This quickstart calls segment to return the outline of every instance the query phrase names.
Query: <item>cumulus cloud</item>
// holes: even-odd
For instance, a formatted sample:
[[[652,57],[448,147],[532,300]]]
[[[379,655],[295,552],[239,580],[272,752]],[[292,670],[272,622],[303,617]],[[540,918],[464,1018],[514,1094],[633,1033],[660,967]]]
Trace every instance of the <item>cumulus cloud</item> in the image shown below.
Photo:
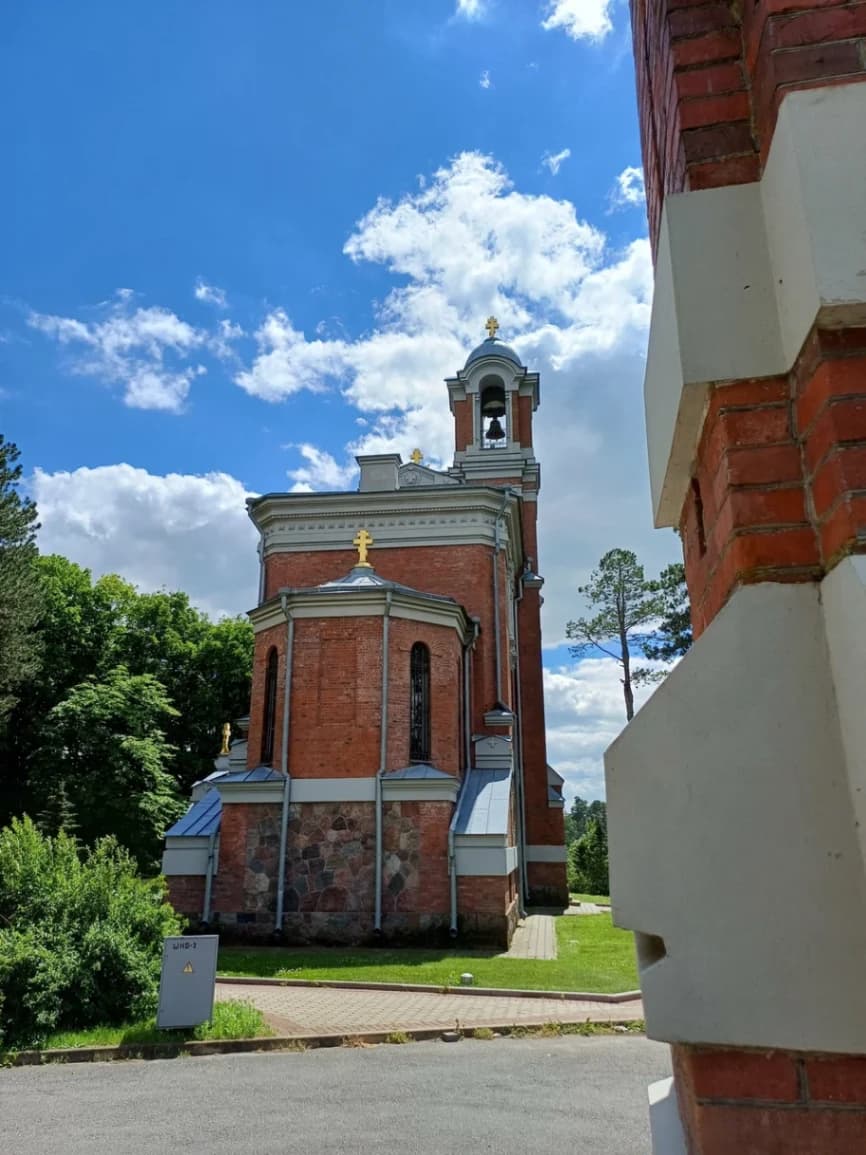
[[[487,155],[463,152],[413,192],[393,200],[381,199],[358,223],[344,248],[352,262],[382,265],[399,283],[382,301],[370,331],[354,339],[306,339],[283,310],[273,310],[255,335],[259,349],[251,365],[237,375],[238,384],[251,394],[275,403],[302,390],[337,389],[364,420],[357,437],[335,456],[333,446],[308,446],[291,478],[299,486],[344,488],[356,453],[407,452],[418,444],[433,465],[451,464],[453,426],[442,378],[452,375],[483,336],[483,321],[492,312],[500,318],[503,338],[515,345],[525,363],[541,372],[543,404],[536,417],[536,448],[544,469],[540,561],[545,577],[545,631],[549,644],[563,639],[565,621],[577,615],[576,588],[604,551],[618,544],[635,548],[651,568],[673,557],[674,545],[651,535],[640,385],[650,308],[652,271],[648,242],[642,237],[621,248],[612,248],[603,232],[580,218],[570,201],[518,192],[503,168]]]
[[[358,472],[356,462],[341,466],[332,455],[308,443],[288,447],[297,449],[307,464],[289,471],[289,476],[294,482],[291,488],[291,492],[312,492],[324,490],[349,490]]]
[[[541,27],[546,30],[562,29],[572,40],[587,39],[600,42],[613,28],[611,16],[612,0],[549,0],[545,10],[546,14]]]
[[[487,90],[492,86],[492,83],[489,70],[486,69],[482,71],[479,81],[480,88]]]
[[[455,12],[455,16],[471,21],[479,20],[486,14],[488,6],[488,0],[457,0]]]
[[[549,170],[553,176],[557,174],[563,162],[571,156],[571,149],[565,148],[556,154],[552,154],[548,151],[542,156],[542,162]]]
[[[199,277],[194,288],[194,295],[197,300],[206,303],[211,304],[218,308],[223,309],[227,307],[227,298],[225,290],[214,285],[207,283],[203,278]]]
[[[645,203],[645,187],[644,174],[642,168],[635,166],[628,166],[617,176],[614,186],[609,195],[610,207],[611,211],[622,208],[634,207]]]
[[[71,369],[76,373],[91,375],[122,388],[125,403],[131,407],[179,412],[183,407],[193,380],[206,371],[202,365],[189,363],[189,357],[207,343],[207,334],[195,328],[167,309],[156,307],[132,307],[133,290],[118,290],[117,300],[101,306],[101,319],[90,321],[32,312],[27,324],[71,350]]]
[[[590,659],[545,670],[544,678],[548,755],[549,761],[566,779],[566,793],[569,798],[576,794],[587,799],[604,798],[603,753],[626,725],[619,664],[612,659]],[[635,692],[636,709],[641,707],[655,687],[636,687]]]
[[[115,571],[147,592],[163,588],[186,590],[193,602],[214,616],[244,612],[255,604],[258,576],[256,548],[257,534],[246,514],[245,499],[249,495],[241,482],[226,473],[156,475],[127,464],[49,473],[37,468],[29,484],[43,523],[38,540],[42,553],[61,553],[99,575]]]

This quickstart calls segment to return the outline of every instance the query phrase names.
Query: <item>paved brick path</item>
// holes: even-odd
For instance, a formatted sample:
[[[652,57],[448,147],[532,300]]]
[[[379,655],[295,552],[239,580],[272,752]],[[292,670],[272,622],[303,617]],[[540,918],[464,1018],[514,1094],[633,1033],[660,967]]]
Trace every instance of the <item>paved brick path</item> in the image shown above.
[[[224,983],[217,982],[217,1000],[249,1000],[265,1014],[275,1030],[282,1034],[348,1034],[404,1029],[453,1028],[457,1020],[463,1027],[528,1023],[598,1021],[621,1022],[642,1019],[643,1011],[640,998],[617,1004],[583,1001],[503,996],[460,995],[406,991],[381,991]]]
[[[501,957],[552,960],[557,959],[557,946],[554,917],[546,914],[532,913],[520,922],[515,930],[509,950]]]

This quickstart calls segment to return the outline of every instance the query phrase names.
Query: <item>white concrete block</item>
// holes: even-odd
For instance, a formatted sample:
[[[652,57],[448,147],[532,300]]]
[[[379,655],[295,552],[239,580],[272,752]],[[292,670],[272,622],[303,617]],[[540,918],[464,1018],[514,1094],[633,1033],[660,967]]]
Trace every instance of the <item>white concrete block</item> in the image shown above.
[[[862,1053],[866,1050],[866,999],[862,996],[866,962],[866,890],[820,600],[815,586],[768,584],[740,589],[605,755],[614,921],[636,932],[648,1033],[664,1040]]]

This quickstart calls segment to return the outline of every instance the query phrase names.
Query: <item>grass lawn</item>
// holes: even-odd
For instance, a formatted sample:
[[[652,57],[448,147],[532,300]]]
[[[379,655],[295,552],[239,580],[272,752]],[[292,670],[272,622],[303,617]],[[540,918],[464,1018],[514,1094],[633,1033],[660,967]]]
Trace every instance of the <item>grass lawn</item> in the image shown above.
[[[247,1002],[215,1003],[212,1022],[185,1030],[157,1030],[154,1019],[138,1023],[114,1027],[106,1026],[77,1031],[57,1032],[47,1037],[40,1049],[110,1046],[126,1044],[175,1043],[188,1040],[210,1040],[261,1037],[273,1034],[260,1011]]]
[[[577,893],[571,892],[570,897],[572,903],[592,903],[602,905],[610,905],[610,896],[596,895]]]
[[[638,988],[632,934],[613,928],[609,914],[591,916],[561,916],[556,919],[559,958],[553,961],[501,958],[490,952],[449,951],[445,949],[324,948],[224,947],[219,952],[218,974],[229,976],[251,976],[330,981],[353,981],[427,984],[439,987],[460,985],[460,974],[466,971],[473,973],[476,985],[482,987],[615,993]]]

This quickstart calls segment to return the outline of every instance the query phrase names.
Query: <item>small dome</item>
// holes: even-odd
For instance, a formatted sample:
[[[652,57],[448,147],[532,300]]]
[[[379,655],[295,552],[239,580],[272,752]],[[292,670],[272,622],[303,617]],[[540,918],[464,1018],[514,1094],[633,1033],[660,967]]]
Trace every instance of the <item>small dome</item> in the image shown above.
[[[522,362],[515,350],[494,337],[490,337],[477,346],[468,356],[464,368],[467,368],[476,361],[485,357],[497,356],[511,361],[518,366],[522,367]]]

